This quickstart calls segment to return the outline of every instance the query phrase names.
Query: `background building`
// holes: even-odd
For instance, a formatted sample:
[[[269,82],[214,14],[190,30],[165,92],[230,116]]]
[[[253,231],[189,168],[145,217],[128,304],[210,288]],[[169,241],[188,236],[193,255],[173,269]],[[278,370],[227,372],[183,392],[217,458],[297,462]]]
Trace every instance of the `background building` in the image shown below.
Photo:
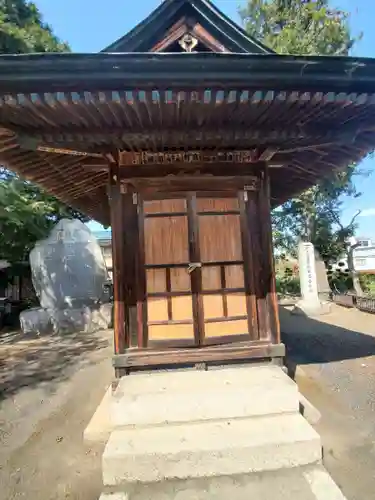
[[[105,262],[111,280],[113,276],[112,273],[113,264],[112,261],[112,250],[111,231],[93,231],[93,234],[97,239],[102,251]]]

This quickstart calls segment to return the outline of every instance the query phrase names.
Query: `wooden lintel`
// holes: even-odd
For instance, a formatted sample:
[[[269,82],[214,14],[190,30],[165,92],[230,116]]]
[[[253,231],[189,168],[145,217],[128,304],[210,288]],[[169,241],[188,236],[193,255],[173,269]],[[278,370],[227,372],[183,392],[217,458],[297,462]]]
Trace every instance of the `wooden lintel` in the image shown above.
[[[212,192],[216,191],[220,192],[238,190],[244,189],[245,185],[247,190],[256,192],[259,188],[259,179],[254,176],[216,176],[203,175],[191,176],[187,175],[185,176],[153,177],[154,178],[133,178],[122,180],[122,183],[128,184],[133,187],[136,191],[149,192],[184,191],[199,191],[203,190]]]
[[[206,175],[215,176],[234,176],[238,175],[243,176],[257,176],[264,166],[264,162],[241,164],[235,163],[229,164],[225,163],[197,165],[198,164],[183,164],[179,163],[164,165],[133,165],[120,168],[119,172],[121,179],[142,178],[164,177],[175,176],[194,176],[198,175],[202,176]]]

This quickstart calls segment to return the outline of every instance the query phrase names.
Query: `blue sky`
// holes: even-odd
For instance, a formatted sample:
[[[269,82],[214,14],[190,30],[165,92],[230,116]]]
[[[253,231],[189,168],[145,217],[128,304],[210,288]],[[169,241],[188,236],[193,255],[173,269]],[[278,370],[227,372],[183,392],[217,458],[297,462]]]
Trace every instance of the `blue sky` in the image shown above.
[[[97,52],[127,32],[159,5],[161,0],[141,0],[133,2],[129,0],[77,0],[35,0],[44,17],[45,21],[51,25],[58,36],[69,43],[74,52]],[[363,33],[363,37],[353,51],[353,55],[367,57],[375,57],[375,32],[373,24],[373,19],[375,15],[375,0],[337,0],[332,2],[336,6],[351,13],[351,26],[355,34]],[[357,210],[362,210],[362,215],[358,217],[360,234],[375,238],[375,198],[373,194],[375,191],[375,159],[368,159],[363,162],[363,168],[367,171],[374,171],[369,177],[363,178],[359,177],[356,181],[357,188],[364,194],[356,200],[346,201],[342,221],[347,222]],[[238,7],[242,4],[241,0],[214,0],[215,4],[226,14],[238,22]]]

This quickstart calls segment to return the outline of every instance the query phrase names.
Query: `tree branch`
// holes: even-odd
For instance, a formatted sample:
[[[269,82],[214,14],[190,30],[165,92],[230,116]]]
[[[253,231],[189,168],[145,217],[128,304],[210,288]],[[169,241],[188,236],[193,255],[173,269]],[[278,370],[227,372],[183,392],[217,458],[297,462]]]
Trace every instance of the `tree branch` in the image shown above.
[[[357,211],[352,218],[351,221],[348,226],[349,227],[353,225],[356,218],[360,215],[362,211],[361,210],[357,210]]]
[[[346,227],[344,227],[340,220],[339,216],[334,210],[330,209],[328,209],[328,211],[335,223],[339,226],[342,231],[346,230],[351,227],[354,223],[356,218],[360,215],[361,211],[362,210],[357,210],[357,211],[354,215],[349,223]]]

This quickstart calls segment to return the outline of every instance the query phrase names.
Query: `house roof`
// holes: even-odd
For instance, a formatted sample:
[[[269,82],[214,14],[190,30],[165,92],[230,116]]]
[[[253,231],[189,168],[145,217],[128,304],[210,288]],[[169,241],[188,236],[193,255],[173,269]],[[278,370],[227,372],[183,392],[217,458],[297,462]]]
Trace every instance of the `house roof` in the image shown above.
[[[149,52],[171,27],[181,19],[185,19],[189,26],[193,26],[197,23],[212,36],[221,43],[227,52],[262,54],[273,53],[273,51],[254,38],[248,35],[243,29],[224,14],[209,0],[164,0],[151,14],[121,38],[102,50],[102,52]]]
[[[112,233],[111,235],[111,230],[107,231],[93,231],[92,233],[96,238],[98,240],[99,244],[105,245],[109,245],[111,243]]]

